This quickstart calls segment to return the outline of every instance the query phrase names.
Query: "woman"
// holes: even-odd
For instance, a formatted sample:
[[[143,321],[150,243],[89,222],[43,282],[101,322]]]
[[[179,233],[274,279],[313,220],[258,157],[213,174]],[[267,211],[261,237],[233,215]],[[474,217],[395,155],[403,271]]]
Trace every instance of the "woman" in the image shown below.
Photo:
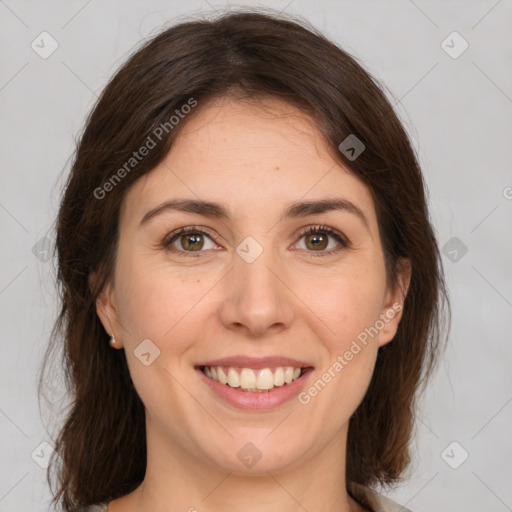
[[[298,510],[377,511],[405,510],[371,489],[398,481],[409,461],[409,445],[418,390],[432,370],[441,343],[443,308],[447,301],[437,244],[429,219],[422,176],[408,137],[380,88],[354,58],[305,25],[271,15],[238,12],[214,20],[183,23],[162,32],[137,51],[110,81],[87,121],[63,197],[57,223],[58,274],[63,305],[53,333],[64,338],[64,362],[73,403],[55,445],[60,458],[54,502],[69,510],[122,512],[191,510],[294,511]]]

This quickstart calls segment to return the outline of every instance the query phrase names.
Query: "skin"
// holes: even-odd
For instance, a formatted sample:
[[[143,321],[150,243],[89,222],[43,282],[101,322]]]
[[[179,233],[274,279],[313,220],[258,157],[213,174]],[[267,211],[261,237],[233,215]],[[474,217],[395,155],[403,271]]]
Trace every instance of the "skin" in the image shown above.
[[[366,185],[336,162],[316,126],[306,114],[277,99],[261,100],[257,103],[225,98],[196,107],[164,161],[132,186],[124,198],[120,216],[120,236],[113,280],[106,286],[97,301],[97,312],[107,332],[116,336],[116,349],[124,348],[133,382],[145,406],[148,460],[145,481],[133,492],[110,503],[109,512],[197,510],[201,512],[232,510],[279,512],[344,512],[365,510],[348,495],[345,485],[345,459],[348,422],[367,390],[379,348],[393,339],[402,314],[398,312],[306,406],[294,398],[272,411],[240,411],[215,397],[193,368],[199,361],[235,355],[293,357],[314,366],[305,390],[351,347],[358,334],[403,301],[409,282],[409,270],[401,272],[400,286],[394,290],[387,286],[382,248],[373,200]],[[192,213],[168,211],[140,227],[141,218],[152,208],[174,197],[222,202],[230,211],[231,220],[219,220]],[[278,220],[288,203],[335,197],[347,198],[362,210],[368,222],[368,230],[356,214],[338,210],[282,221]],[[186,251],[178,236],[174,241],[175,254],[162,246],[162,241],[179,227],[199,225],[218,238],[203,237],[202,251]],[[322,233],[329,246],[313,247],[308,236],[298,236],[302,227],[324,225],[340,232],[351,242],[345,249],[335,238]],[[254,238],[264,251],[252,264],[244,261],[235,250],[248,235]],[[133,352],[147,337],[159,348],[161,355],[146,367]],[[236,453],[249,441],[261,451],[262,458],[250,469],[242,464]],[[315,254],[340,249],[324,257]]]

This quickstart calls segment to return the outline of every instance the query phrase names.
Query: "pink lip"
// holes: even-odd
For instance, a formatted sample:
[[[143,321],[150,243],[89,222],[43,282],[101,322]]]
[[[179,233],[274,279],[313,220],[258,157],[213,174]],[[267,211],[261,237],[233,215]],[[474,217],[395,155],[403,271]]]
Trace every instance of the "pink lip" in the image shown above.
[[[292,358],[275,356],[271,357],[266,357],[260,358],[244,356],[233,356],[214,360],[204,361],[197,364],[196,367],[205,366],[237,367],[241,368],[245,367],[254,369],[271,368],[282,366],[291,366],[301,368],[311,367],[313,365]]]
[[[196,370],[202,380],[212,391],[215,395],[230,404],[240,409],[247,410],[268,410],[279,406],[297,396],[304,387],[313,369],[309,367],[302,376],[290,383],[279,387],[274,387],[272,390],[263,392],[254,392],[240,391],[231,387],[226,384],[223,384],[208,377],[197,367]],[[283,358],[278,358],[281,363],[276,366],[283,366]],[[254,368],[254,366],[247,365],[245,360],[243,365]],[[298,366],[296,360],[291,366]],[[269,367],[268,360],[265,367]],[[212,366],[221,366],[216,364],[212,364]],[[227,360],[220,360],[219,361],[224,362]],[[210,367],[210,364],[205,365]]]

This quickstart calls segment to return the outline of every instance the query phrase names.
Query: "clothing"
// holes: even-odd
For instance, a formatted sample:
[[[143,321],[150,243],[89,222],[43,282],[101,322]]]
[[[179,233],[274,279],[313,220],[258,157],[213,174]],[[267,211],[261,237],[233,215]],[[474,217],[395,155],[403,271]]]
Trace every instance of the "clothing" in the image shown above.
[[[372,489],[353,483],[349,483],[348,487],[348,491],[354,499],[356,501],[360,504],[373,512],[412,512],[411,510],[402,506],[388,498],[378,493]]]
[[[411,510],[401,506],[395,502],[371,489],[364,487],[360,485],[351,483],[348,487],[348,491],[357,502],[373,512],[412,512]],[[107,512],[107,503],[99,503],[101,504],[92,505],[80,508],[77,512]]]
[[[108,507],[108,503],[97,503],[99,504],[89,505],[84,505],[76,509],[74,509],[74,512],[108,512],[107,507]]]

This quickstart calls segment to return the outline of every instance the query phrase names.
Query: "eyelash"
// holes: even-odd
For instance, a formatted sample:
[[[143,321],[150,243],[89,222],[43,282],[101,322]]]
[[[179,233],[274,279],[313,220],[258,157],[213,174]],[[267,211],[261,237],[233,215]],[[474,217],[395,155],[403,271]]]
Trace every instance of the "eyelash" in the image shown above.
[[[307,251],[314,257],[320,257],[329,256],[349,247],[350,245],[347,239],[339,233],[333,229],[323,225],[318,225],[316,226],[310,226],[301,230],[298,236],[298,240],[309,234],[322,233],[329,235],[338,241],[341,246],[341,248],[332,249],[328,251]],[[203,250],[197,251],[186,251],[177,249],[172,247],[172,243],[181,235],[189,233],[206,235],[214,241],[215,241],[219,238],[211,234],[202,228],[194,225],[178,229],[178,230],[171,233],[165,238],[162,244],[162,248],[174,253],[182,253],[187,255],[187,257],[200,257]]]

